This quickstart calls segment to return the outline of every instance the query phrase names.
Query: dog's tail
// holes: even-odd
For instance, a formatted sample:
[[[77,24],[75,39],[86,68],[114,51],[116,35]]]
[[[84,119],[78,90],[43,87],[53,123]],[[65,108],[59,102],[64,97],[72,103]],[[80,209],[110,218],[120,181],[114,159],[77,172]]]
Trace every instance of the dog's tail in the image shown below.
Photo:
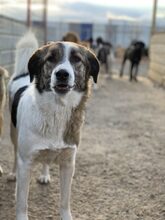
[[[38,42],[34,34],[30,31],[28,31],[18,42],[16,46],[16,54],[15,67],[14,76],[17,76],[21,74],[28,73],[28,63],[29,59],[33,53],[38,47]]]
[[[9,98],[9,105],[11,109],[11,104],[13,100],[16,93],[17,92],[21,89],[21,92],[23,88],[24,90],[29,86],[30,82],[30,78],[28,69],[28,65],[29,59],[33,53],[38,47],[38,42],[34,34],[30,31],[29,31],[19,40],[16,46],[16,52],[15,69],[14,73],[11,77],[8,84]]]

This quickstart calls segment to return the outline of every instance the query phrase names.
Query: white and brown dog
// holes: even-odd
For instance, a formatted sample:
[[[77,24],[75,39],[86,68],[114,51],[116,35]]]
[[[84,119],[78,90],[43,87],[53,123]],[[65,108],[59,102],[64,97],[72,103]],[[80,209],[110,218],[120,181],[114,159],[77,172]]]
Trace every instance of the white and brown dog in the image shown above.
[[[76,152],[80,139],[80,132],[84,118],[84,110],[90,91],[90,78],[92,77],[96,83],[99,70],[99,64],[94,54],[86,48],[77,44],[69,42],[57,42],[51,43],[40,48],[29,59],[31,52],[37,48],[37,42],[35,37],[29,34],[18,43],[17,48],[16,71],[9,83],[10,105],[12,122],[11,123],[11,138],[15,147],[17,162],[17,167],[16,174],[17,184],[16,220],[28,220],[27,211],[27,205],[30,175],[30,168],[33,161],[38,161],[43,163],[42,173],[39,179],[40,183],[47,183],[50,181],[49,168],[48,164],[51,162],[58,162],[60,169],[60,177],[61,199],[60,215],[62,220],[72,220],[70,208],[70,194],[72,178],[74,173]],[[14,174],[10,176],[13,178]]]

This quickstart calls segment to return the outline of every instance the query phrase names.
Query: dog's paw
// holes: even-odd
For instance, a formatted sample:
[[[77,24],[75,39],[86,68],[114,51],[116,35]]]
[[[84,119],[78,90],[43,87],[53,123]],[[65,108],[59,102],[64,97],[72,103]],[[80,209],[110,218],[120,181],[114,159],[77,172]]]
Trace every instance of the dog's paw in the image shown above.
[[[66,209],[64,210],[65,209],[61,209],[60,216],[61,214],[61,220],[73,220],[72,216],[70,211]]]
[[[16,174],[14,173],[10,173],[7,177],[7,181],[12,182],[16,181]]]
[[[20,220],[28,220],[28,217],[26,213],[18,213],[17,215],[17,219]]]
[[[138,80],[135,76],[134,78],[135,82],[138,82]]]
[[[37,179],[38,183],[43,184],[49,184],[51,180],[50,177],[50,175],[42,175]]]
[[[2,176],[3,172],[1,165],[0,168],[0,176]]]

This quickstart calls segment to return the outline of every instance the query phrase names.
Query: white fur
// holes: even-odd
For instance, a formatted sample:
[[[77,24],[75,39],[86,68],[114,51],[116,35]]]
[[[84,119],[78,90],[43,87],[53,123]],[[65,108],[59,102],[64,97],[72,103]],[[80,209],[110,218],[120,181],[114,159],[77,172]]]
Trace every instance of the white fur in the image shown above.
[[[68,147],[72,147],[74,146],[69,146],[64,143],[63,138],[63,134],[65,127],[66,123],[69,121],[71,113],[72,108],[77,106],[81,100],[82,94],[78,93],[74,91],[70,91],[70,93],[63,97],[61,97],[52,93],[47,93],[40,95],[33,85],[25,91],[25,95],[22,98],[19,105],[18,112],[19,117],[18,118],[18,142],[23,150],[23,154],[27,156],[28,155],[35,151],[43,149],[48,149],[54,150]],[[26,108],[26,114],[24,113]]]
[[[15,74],[13,76],[23,73],[27,73],[28,71],[27,66],[29,59],[33,53],[38,47],[38,43],[36,38],[34,34],[30,31],[22,37],[16,46],[17,50],[16,57]],[[28,47],[28,51],[27,49]]]
[[[28,73],[28,63],[29,59],[33,53],[38,47],[38,43],[36,38],[34,34],[30,31],[23,36],[17,44],[16,47],[16,52],[15,65],[15,69],[14,73],[11,77],[8,84],[8,88],[10,99],[10,103],[11,103],[14,97],[14,95],[19,88],[30,84],[30,81],[29,76],[23,77],[25,78],[20,78],[19,80],[13,81],[13,78],[20,75],[20,74],[27,73]]]
[[[68,85],[69,83],[70,87],[73,87],[74,85],[75,77],[73,68],[69,61],[69,59],[71,47],[70,47],[67,45],[65,45],[65,52],[62,62],[58,65],[56,67],[52,72],[51,79],[51,85],[52,89],[55,83],[56,85],[56,74],[59,70],[64,69],[62,70],[67,70],[67,71],[69,74],[69,80]],[[51,90],[54,91],[54,89]]]
[[[60,167],[61,193],[61,205],[60,212],[62,220],[72,220],[72,217],[70,209],[70,193],[72,178],[74,173],[76,152],[77,146],[66,144],[63,139],[63,132],[64,134],[66,124],[70,118],[72,109],[76,107],[80,102],[83,94],[72,90],[65,95],[61,96],[53,92],[43,92],[41,95],[32,83],[24,93],[19,104],[17,114],[17,131],[12,133],[18,134],[17,169],[16,175],[17,179],[17,191],[16,195],[17,199],[16,208],[16,220],[28,220],[27,211],[27,206],[29,186],[30,176],[30,168],[31,164],[34,160],[38,160],[43,163],[42,175],[39,178],[39,182],[44,183],[49,183],[50,179],[48,161],[55,161],[59,163]],[[16,57],[16,71],[9,84],[9,90],[11,102],[12,102],[15,92],[21,87],[25,85],[29,85],[30,82],[28,77],[24,77],[14,81],[12,79],[16,76],[24,72],[26,73],[28,60],[30,55],[37,45],[34,36],[28,35],[23,38],[17,46],[21,52],[18,52]],[[53,77],[54,73],[62,68],[66,68],[70,75],[70,85],[74,85],[74,74],[73,69],[68,60],[70,48],[68,45],[65,49],[65,56],[62,63],[53,70],[51,78],[52,83],[54,83],[55,78]],[[23,57],[21,55],[23,51]]]

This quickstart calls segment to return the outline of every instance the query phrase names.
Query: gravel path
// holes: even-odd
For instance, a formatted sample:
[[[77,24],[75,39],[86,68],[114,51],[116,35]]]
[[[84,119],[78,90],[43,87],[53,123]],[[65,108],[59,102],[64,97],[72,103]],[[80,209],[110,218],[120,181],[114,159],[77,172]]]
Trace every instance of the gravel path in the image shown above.
[[[127,76],[120,80],[116,75],[111,80],[102,75],[100,79],[99,89],[94,91],[92,96],[87,106],[86,121],[83,129],[81,145],[78,152],[76,166],[76,170],[73,182],[71,203],[73,216],[75,220],[165,220],[165,92],[163,89],[154,87],[150,81],[144,77],[139,78],[139,83],[129,83]],[[39,185],[36,181],[36,176],[38,178],[40,165],[35,165],[32,174],[32,178],[30,187],[29,208],[29,212],[30,220],[55,220],[59,219],[59,187],[58,168],[54,163],[51,167],[52,182],[47,186]],[[12,166],[13,158],[13,152],[9,136],[9,115],[6,109],[5,116],[5,133],[0,148],[0,163],[4,169],[4,173],[0,180],[0,220],[14,220],[15,212],[15,201],[14,197],[15,183],[7,183],[6,178]]]

